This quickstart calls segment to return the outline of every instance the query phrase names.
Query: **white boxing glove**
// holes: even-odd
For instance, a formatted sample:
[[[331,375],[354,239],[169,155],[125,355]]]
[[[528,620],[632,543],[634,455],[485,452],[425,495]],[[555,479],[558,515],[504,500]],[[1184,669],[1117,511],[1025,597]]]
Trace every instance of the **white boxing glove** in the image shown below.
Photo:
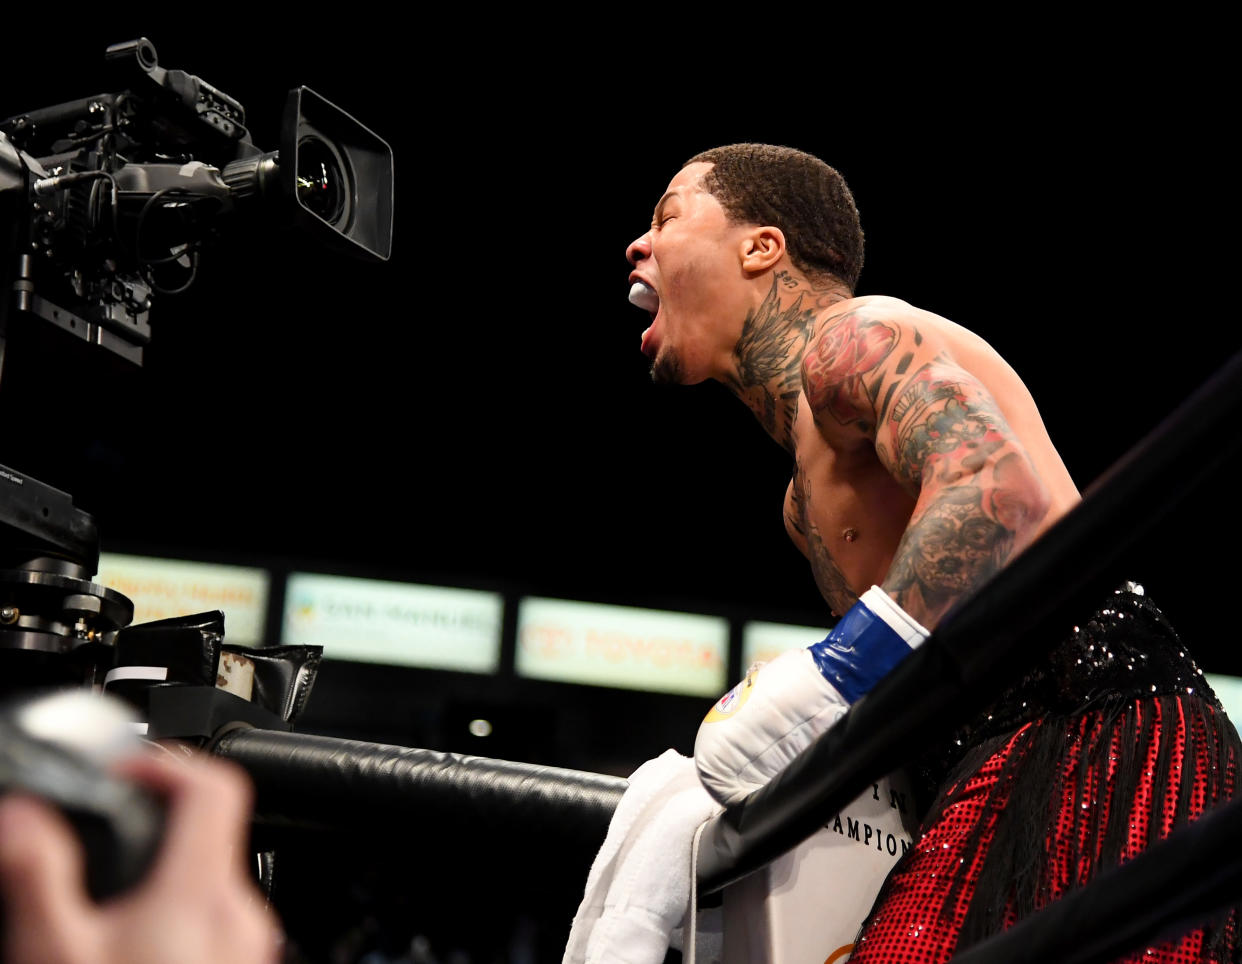
[[[770,780],[843,715],[845,711],[930,634],[901,608],[882,589],[873,585],[837,623],[825,639],[808,648],[789,651],[754,669],[712,707],[699,728],[693,754],[702,784],[715,799],[726,806],[738,802]]]
[[[726,806],[739,801],[767,782],[833,724],[850,705],[820,673],[808,648],[787,651],[754,669],[711,708],[700,727],[695,741],[694,756],[700,779],[711,796]]]

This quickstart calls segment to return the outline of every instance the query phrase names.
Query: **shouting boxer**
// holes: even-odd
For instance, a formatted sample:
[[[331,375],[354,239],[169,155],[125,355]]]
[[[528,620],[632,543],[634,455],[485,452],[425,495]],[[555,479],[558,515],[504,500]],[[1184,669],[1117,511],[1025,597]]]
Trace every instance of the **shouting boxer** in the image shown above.
[[[946,319],[890,296],[853,296],[863,262],[863,234],[852,194],[838,172],[812,155],[773,145],[737,144],[703,152],[686,162],[657,203],[650,228],[629,246],[631,301],[651,316],[640,342],[657,382],[691,385],[714,378],[739,398],[792,459],[792,478],[785,499],[785,525],[837,621],[826,639],[761,666],[720,702],[700,728],[694,754],[704,786],[722,803],[733,803],[768,780],[933,631],[947,610],[1011,561],[1078,502],[1080,495],[1046,431],[1035,401],[1016,373],[981,337]],[[912,961],[932,964],[1014,923],[1130,857],[1235,793],[1239,744],[1235,731],[1175,632],[1141,588],[1129,583],[1071,628],[1047,658],[973,721],[910,766],[924,787],[921,837],[888,878],[850,958],[851,964]],[[1126,959],[1176,963],[1234,960],[1238,922],[1232,917]]]

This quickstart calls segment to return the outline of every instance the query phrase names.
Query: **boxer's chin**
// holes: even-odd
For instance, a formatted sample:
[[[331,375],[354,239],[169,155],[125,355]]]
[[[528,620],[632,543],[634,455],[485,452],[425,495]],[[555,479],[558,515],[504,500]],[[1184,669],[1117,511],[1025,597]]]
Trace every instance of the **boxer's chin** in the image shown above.
[[[667,351],[660,351],[652,361],[650,370],[652,381],[657,384],[666,385],[682,384],[684,375],[681,364],[676,356]]]

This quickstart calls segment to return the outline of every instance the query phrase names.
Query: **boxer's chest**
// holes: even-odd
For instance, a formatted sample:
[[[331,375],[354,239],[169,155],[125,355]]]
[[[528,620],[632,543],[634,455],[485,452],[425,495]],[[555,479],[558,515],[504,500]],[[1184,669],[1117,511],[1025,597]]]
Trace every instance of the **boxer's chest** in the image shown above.
[[[835,614],[840,615],[872,584],[882,584],[914,507],[913,499],[895,482],[869,447],[855,445],[847,449],[834,447],[808,418],[797,418],[794,430],[795,469],[785,497],[784,516],[787,533],[810,562],[817,586]]]

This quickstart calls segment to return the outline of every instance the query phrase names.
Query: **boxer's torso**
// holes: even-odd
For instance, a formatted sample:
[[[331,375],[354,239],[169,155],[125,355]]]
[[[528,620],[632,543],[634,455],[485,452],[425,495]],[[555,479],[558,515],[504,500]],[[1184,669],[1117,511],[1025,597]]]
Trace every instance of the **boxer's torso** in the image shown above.
[[[918,493],[902,487],[877,456],[874,431],[835,416],[842,408],[818,396],[809,402],[804,391],[799,397],[792,432],[795,467],[786,495],[784,516],[788,533],[811,564],[818,587],[835,614],[841,614],[872,584],[882,584],[913,511]],[[891,356],[896,360],[918,343],[922,358],[929,347],[978,380],[991,396],[1049,493],[1049,510],[1033,535],[1041,533],[1077,501],[1080,495],[1049,438],[1034,401],[1018,375],[990,346],[975,334],[943,318],[889,297],[864,297],[837,305],[812,337],[803,365],[814,364],[816,345],[831,337],[833,327],[851,316],[880,324],[892,340]],[[902,375],[913,376],[913,366]]]

